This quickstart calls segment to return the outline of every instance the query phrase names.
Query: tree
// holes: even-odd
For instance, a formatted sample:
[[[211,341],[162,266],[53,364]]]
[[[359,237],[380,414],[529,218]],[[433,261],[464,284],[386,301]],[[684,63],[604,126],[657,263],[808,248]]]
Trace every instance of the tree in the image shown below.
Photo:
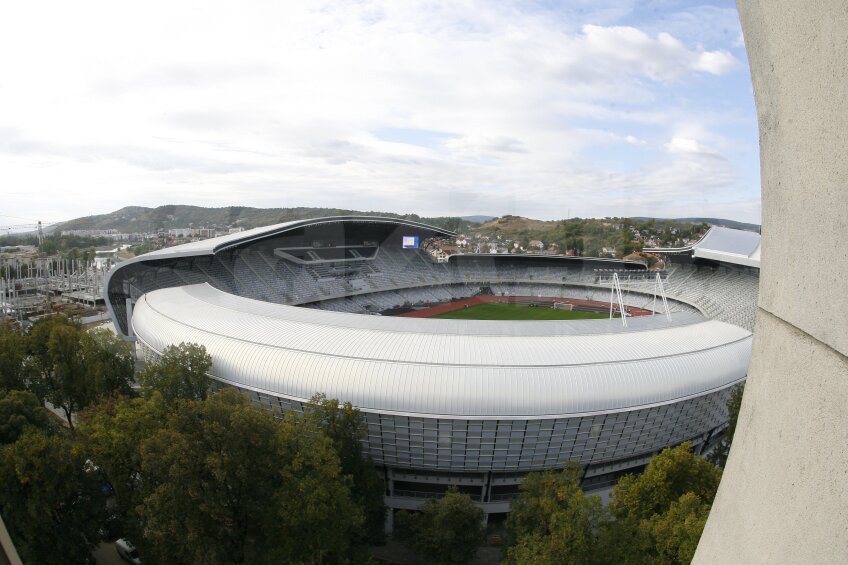
[[[115,532],[140,544],[143,538],[143,530],[137,510],[143,499],[142,484],[142,467],[140,447],[143,441],[165,425],[167,418],[167,411],[160,395],[155,395],[151,398],[132,398],[120,397],[107,400],[90,407],[80,414],[77,435],[81,448],[96,465],[100,472],[112,487],[120,530]]]
[[[49,371],[46,376],[47,390],[46,398],[50,403],[64,411],[69,427],[74,428],[72,416],[81,408],[88,404],[93,394],[87,380],[86,366],[81,345],[82,337],[81,330],[77,327],[68,325],[53,327],[48,340],[47,355],[46,361],[49,365]]]
[[[744,392],[745,384],[735,386],[727,403],[728,413],[728,424],[720,441],[709,456],[709,460],[719,467],[724,468],[729,454],[735,432]]]
[[[606,518],[599,496],[586,497],[580,485],[583,470],[575,463],[571,463],[560,473],[549,471],[528,474],[520,488],[520,494],[511,504],[511,512],[507,520],[511,541],[504,563],[511,564],[533,563],[546,564],[591,564],[599,561],[597,541],[599,530]]]
[[[274,496],[276,514],[272,514],[274,546],[267,554],[269,563],[362,563],[368,560],[367,552],[362,545],[363,512],[353,495],[351,477],[343,473],[331,439],[319,428],[289,412],[280,430],[284,451],[284,465],[281,472],[282,482]]]
[[[22,390],[26,388],[28,379],[26,360],[26,337],[9,323],[0,322],[0,390]]]
[[[362,441],[366,433],[365,421],[360,411],[354,408],[350,402],[341,404],[335,399],[328,399],[323,395],[315,395],[304,408],[304,420],[310,421],[331,440],[333,448],[339,459],[343,474],[348,475],[352,478],[352,491],[356,502],[361,507],[365,517],[362,535],[364,541],[373,544],[383,543],[385,536],[385,524],[386,508],[384,502],[385,486],[370,457],[362,451]]]
[[[74,429],[73,417],[79,410],[115,393],[131,393],[130,383],[134,372],[134,363],[131,346],[104,329],[88,332],[82,329],[80,325],[60,316],[55,316],[34,324],[30,339],[30,347],[38,372],[37,377],[31,380],[30,390],[40,398],[63,410],[70,428]]]
[[[211,384],[211,379],[208,374],[212,364],[211,359],[204,346],[190,343],[182,343],[177,346],[170,346],[166,347],[159,361],[148,365],[138,374],[138,380],[146,396],[150,396],[154,391],[158,391],[166,403],[170,405],[179,399],[202,400],[206,398]]]
[[[233,563],[326,562],[341,561],[348,555],[363,518],[350,498],[350,481],[343,475],[329,439],[320,430],[290,419],[281,424],[269,413],[256,410],[245,397],[233,390],[225,390],[202,401],[179,401],[174,404],[165,424],[140,444],[142,500],[137,509],[144,532],[143,549],[158,563]]]
[[[707,520],[711,505],[704,503],[695,493],[689,492],[684,494],[670,505],[668,511],[653,518],[649,525],[652,539],[656,540],[656,563],[663,564],[686,564],[691,563],[702,532]]]
[[[50,433],[55,432],[55,426],[51,415],[31,392],[15,390],[7,393],[0,391],[0,445],[10,444],[15,442],[29,429],[41,430]]]
[[[131,345],[120,337],[105,329],[96,329],[86,333],[81,341],[82,351],[90,384],[96,397],[100,398],[118,393],[125,395],[132,395],[131,385],[134,376],[135,360]]]
[[[53,375],[53,360],[49,350],[49,340],[54,329],[69,326],[78,330],[80,326],[62,315],[55,315],[40,320],[33,324],[28,338],[29,351],[35,370],[27,388],[37,396],[43,403],[48,395],[51,388],[51,382]]]
[[[622,478],[614,489],[610,507],[616,517],[630,516],[642,519],[667,511],[671,504],[686,492],[692,492],[701,500],[710,504],[714,498],[721,476],[721,471],[691,450],[691,443],[685,442],[675,448],[666,448],[651,461],[644,473],[638,476],[628,475]]]
[[[400,512],[398,518],[400,536],[409,540],[414,550],[423,556],[439,563],[467,563],[473,558],[485,535],[485,530],[482,522],[484,515],[483,511],[477,507],[468,495],[459,493],[456,487],[451,486],[444,497],[438,500],[428,499],[419,513]]]
[[[688,564],[691,560],[721,478],[721,471],[709,462],[692,452],[690,443],[686,442],[673,449],[666,449],[653,459],[644,472],[638,476],[628,475],[621,479],[613,490],[610,508],[616,519],[604,532],[603,542],[612,560],[623,564]]]
[[[257,542],[268,504],[274,495],[274,480],[278,473],[280,456],[275,422],[242,402],[239,395],[228,392],[201,403],[189,402],[179,404],[169,418],[166,426],[142,441],[140,449],[142,479],[145,484],[144,497],[139,509],[149,547],[148,553],[161,563],[246,563],[249,548]],[[174,531],[181,531],[181,535],[174,536]]]
[[[105,497],[96,477],[86,472],[86,461],[67,438],[38,431],[25,434],[16,442],[0,449],[0,512],[6,519],[6,525],[23,561],[27,563],[51,564],[80,563],[86,562],[95,543],[99,541],[98,531],[106,516]]]

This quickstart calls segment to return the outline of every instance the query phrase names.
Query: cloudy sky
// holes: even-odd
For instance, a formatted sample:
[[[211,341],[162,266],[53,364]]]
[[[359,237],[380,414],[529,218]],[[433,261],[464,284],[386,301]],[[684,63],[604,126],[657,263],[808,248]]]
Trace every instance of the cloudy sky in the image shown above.
[[[421,215],[514,214],[550,219],[572,216],[716,216],[759,223],[760,209],[756,117],[741,29],[733,2],[554,0],[504,2],[489,0],[407,1],[117,2],[6,3],[0,27],[0,226],[35,220],[58,221],[133,205],[192,204],[210,206],[245,205],[264,207],[319,206],[417,213]]]

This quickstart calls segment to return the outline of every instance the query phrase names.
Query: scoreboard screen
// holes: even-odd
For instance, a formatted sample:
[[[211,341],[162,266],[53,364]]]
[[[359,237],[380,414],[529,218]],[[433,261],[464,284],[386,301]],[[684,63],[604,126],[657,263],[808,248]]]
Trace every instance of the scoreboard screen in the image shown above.
[[[419,249],[420,240],[419,236],[403,236],[402,241],[402,248],[407,249]]]

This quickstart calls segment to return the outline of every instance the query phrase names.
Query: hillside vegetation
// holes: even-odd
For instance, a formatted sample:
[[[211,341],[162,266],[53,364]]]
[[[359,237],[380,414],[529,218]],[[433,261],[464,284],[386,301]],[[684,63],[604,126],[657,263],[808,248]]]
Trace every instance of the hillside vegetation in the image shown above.
[[[176,228],[211,228],[221,232],[231,228],[247,229],[289,221],[332,216],[353,216],[372,215],[416,221],[464,234],[478,251],[509,252],[544,252],[596,257],[628,257],[646,247],[680,246],[700,238],[712,224],[757,230],[758,226],[726,220],[705,218],[662,219],[650,218],[572,218],[561,220],[541,220],[511,215],[493,218],[488,216],[440,217],[422,217],[418,215],[330,208],[303,207],[285,208],[259,208],[235,206],[218,208],[182,205],[167,205],[154,208],[129,206],[110,213],[74,219],[48,228],[53,234],[69,230],[100,230],[115,229],[123,233],[154,233]],[[28,235],[34,240],[34,234],[22,234],[7,238],[6,244],[12,244],[14,239],[21,241]],[[140,253],[155,248],[151,242],[136,249]],[[453,252],[449,242],[447,252]]]
[[[54,226],[53,230],[70,230],[117,229],[123,233],[144,232],[152,232],[174,228],[199,227],[242,227],[246,229],[289,221],[330,216],[355,215],[376,215],[420,221],[450,230],[459,229],[469,223],[458,217],[444,217],[422,218],[414,214],[403,215],[383,212],[366,212],[346,209],[305,207],[285,208],[257,208],[236,206],[216,208],[182,205],[166,205],[153,208],[129,206],[110,213],[77,218]]]
[[[647,240],[653,238],[662,245],[682,245],[685,240],[698,239],[708,228],[707,223],[693,223],[681,220],[671,220],[647,218],[604,218],[600,219],[574,218],[557,221],[543,221],[508,215],[493,220],[473,229],[474,234],[504,240],[517,241],[521,247],[528,248],[531,241],[541,241],[546,249],[553,245],[560,251],[573,250],[575,255],[598,257],[602,255],[604,248],[613,249],[616,257],[624,257],[642,248]]]

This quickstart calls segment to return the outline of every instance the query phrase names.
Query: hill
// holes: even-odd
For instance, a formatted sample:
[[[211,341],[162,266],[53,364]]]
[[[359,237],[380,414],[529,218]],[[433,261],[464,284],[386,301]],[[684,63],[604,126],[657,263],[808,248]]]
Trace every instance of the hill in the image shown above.
[[[511,215],[494,217],[480,215],[461,217],[421,217],[417,215],[330,208],[305,207],[285,208],[260,208],[236,206],[217,208],[183,205],[167,205],[154,208],[130,206],[110,213],[79,218],[53,226],[48,231],[115,229],[124,233],[149,233],[175,228],[202,227],[223,230],[234,227],[250,228],[301,219],[346,215],[376,215],[422,222],[467,235],[479,249],[494,248],[499,252],[518,250],[558,252],[589,256],[627,256],[645,246],[679,246],[703,236],[709,224],[759,231],[758,225],[713,218],[682,218],[678,219],[640,218],[572,218],[561,220],[541,220]]]
[[[743,230],[760,232],[761,224],[748,223],[725,219],[715,218],[695,217],[671,219],[667,220],[658,218],[644,217],[634,217],[633,220],[648,221],[672,221],[682,223],[689,223],[698,224],[705,223],[711,225]]]
[[[116,229],[124,233],[143,232],[152,232],[174,228],[199,227],[215,228],[232,227],[242,227],[246,229],[289,221],[326,216],[355,215],[376,215],[406,219],[423,222],[447,229],[454,230],[467,226],[467,222],[457,217],[441,217],[423,218],[413,214],[402,215],[383,212],[367,212],[343,209],[302,207],[290,208],[271,208],[233,207],[211,208],[183,205],[166,205],[154,208],[129,206],[110,213],[79,218],[51,226],[51,231],[68,230]]]
[[[459,217],[421,217],[415,214],[399,214],[386,212],[314,207],[264,208],[234,206],[217,208],[185,205],[163,205],[155,208],[128,206],[109,213],[78,218],[48,227],[46,231],[86,229],[116,229],[122,232],[149,232],[174,228],[197,227],[242,227],[246,229],[288,221],[326,216],[353,215],[376,215],[414,220],[453,230],[473,229],[482,233],[511,236],[526,235],[542,235],[554,230],[562,224],[563,220],[547,221],[508,215],[497,217],[478,215]],[[758,231],[760,225],[715,218],[692,218],[665,219],[642,217],[629,218],[640,223],[687,224],[699,224],[704,223],[754,231]],[[571,220],[608,225],[612,221],[617,222],[625,218],[585,219],[576,218]]]
[[[460,218],[470,223],[483,224],[497,218],[493,216],[479,215],[472,215],[470,216],[464,216]]]
[[[703,223],[736,229],[759,232],[761,227],[760,224],[747,223],[724,219],[712,218],[681,218],[676,221],[682,222]]]

